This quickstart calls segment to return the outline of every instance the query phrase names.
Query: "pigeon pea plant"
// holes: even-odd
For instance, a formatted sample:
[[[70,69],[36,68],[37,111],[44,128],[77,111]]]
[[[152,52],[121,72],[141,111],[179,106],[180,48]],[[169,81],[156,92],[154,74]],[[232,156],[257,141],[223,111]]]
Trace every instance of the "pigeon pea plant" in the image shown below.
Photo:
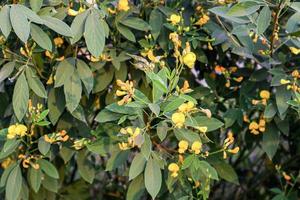
[[[0,195],[7,200],[32,199],[166,199],[278,199],[293,200],[299,198],[299,173],[300,151],[299,145],[300,95],[300,26],[300,3],[292,0],[214,0],[208,1],[156,0],[8,0],[0,2],[0,161]]]

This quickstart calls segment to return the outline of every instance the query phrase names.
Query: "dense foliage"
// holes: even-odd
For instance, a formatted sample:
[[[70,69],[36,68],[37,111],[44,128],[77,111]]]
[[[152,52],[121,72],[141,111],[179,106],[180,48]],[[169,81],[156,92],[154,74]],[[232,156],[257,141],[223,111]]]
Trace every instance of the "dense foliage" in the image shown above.
[[[299,199],[300,177],[300,127],[300,3],[289,0],[134,0],[8,0],[0,2],[0,152],[1,170],[0,193],[6,200],[29,199],[177,199],[183,200],[196,199],[255,199],[293,200]]]

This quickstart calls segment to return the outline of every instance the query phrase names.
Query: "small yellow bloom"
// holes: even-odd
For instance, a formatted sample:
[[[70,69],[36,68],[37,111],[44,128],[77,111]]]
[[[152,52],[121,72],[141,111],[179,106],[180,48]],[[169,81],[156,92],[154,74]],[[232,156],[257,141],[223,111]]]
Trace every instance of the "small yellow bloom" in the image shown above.
[[[293,70],[292,75],[294,78],[298,78],[299,76],[300,75],[298,70]]]
[[[128,11],[130,8],[128,1],[129,0],[119,0],[117,8],[119,11]]]
[[[206,24],[209,20],[210,19],[209,16],[205,14],[206,15],[204,15],[200,18],[199,19],[195,24],[198,25],[202,26]]]
[[[168,20],[169,21],[174,25],[178,24],[181,20],[181,16],[180,15],[172,14]]]
[[[202,127],[197,127],[198,130],[203,133],[206,133],[208,129],[208,127],[204,126],[200,126]]]
[[[293,54],[298,55],[300,53],[300,49],[293,47],[289,47],[290,50]]]
[[[168,169],[171,173],[171,177],[175,178],[176,177],[178,176],[179,166],[175,163],[171,163],[170,165],[169,163]]]
[[[181,140],[178,144],[179,149],[178,150],[179,153],[181,154],[185,153],[185,152],[188,148],[188,142],[184,140]]]
[[[291,176],[290,176],[285,172],[282,173],[282,174],[284,178],[286,181],[290,181],[291,180]]]
[[[193,68],[195,64],[196,60],[196,54],[192,52],[189,52],[183,56],[183,63],[189,67],[189,68]]]
[[[270,92],[266,90],[262,90],[260,93],[260,97],[263,99],[269,99],[270,97]]]
[[[185,116],[184,114],[180,112],[177,112],[172,115],[172,120],[176,127],[181,128],[184,124],[185,120]]]
[[[200,141],[197,141],[193,142],[193,143],[191,148],[193,152],[194,151],[195,154],[199,154],[201,151],[202,147],[202,143]]]
[[[68,8],[67,14],[70,16],[76,16],[80,13],[79,12],[74,10],[70,8]]]
[[[280,82],[280,84],[285,85],[285,84],[289,84],[290,82],[290,81],[285,79],[281,79]]]
[[[127,92],[125,91],[117,90],[116,92],[116,96],[123,96],[127,94]]]
[[[55,39],[54,37],[54,42],[55,46],[60,47],[63,45],[64,41],[62,37],[56,37]]]
[[[239,151],[239,147],[235,147],[234,149],[229,149],[228,152],[233,154],[237,154]]]
[[[129,143],[121,142],[123,143],[118,143],[120,150],[126,150],[130,148],[128,144]]]
[[[5,169],[11,165],[14,161],[9,157],[7,158],[6,159],[2,161],[1,166],[4,170]]]
[[[250,130],[254,129],[258,129],[259,127],[259,125],[255,122],[254,121],[250,123],[249,128]]]
[[[16,135],[16,131],[15,130],[17,126],[18,125],[11,125],[10,127],[9,125],[7,137],[9,139],[13,139]]]

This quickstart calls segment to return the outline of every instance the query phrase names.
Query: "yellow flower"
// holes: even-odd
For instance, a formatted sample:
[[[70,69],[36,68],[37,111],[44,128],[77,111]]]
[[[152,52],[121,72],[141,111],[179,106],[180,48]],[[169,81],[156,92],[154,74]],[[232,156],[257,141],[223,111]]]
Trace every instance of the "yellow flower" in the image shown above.
[[[128,81],[124,82],[120,80],[117,80],[116,82],[118,86],[119,86],[121,90],[117,90],[116,92],[116,96],[124,96],[121,100],[117,102],[120,106],[124,104],[128,103],[132,101],[132,98],[134,94],[133,82],[132,81]]]
[[[193,152],[194,151],[195,154],[199,154],[201,151],[202,147],[202,143],[200,141],[197,141],[193,142],[193,143],[191,148]]]
[[[196,58],[196,57],[195,53],[191,52],[189,52],[183,56],[183,63],[189,67],[189,68],[193,68],[195,64]]]
[[[178,150],[178,151],[180,154],[185,153],[185,152],[188,148],[188,142],[184,140],[181,140],[178,144],[179,149]]]
[[[203,126],[199,127],[197,127],[198,130],[203,133],[207,133],[206,132],[208,128],[209,127]]]
[[[19,124],[20,125],[16,125],[15,131],[17,135],[21,136],[21,137],[25,136],[25,135],[27,131],[27,127],[25,125]]]
[[[290,81],[285,79],[281,79],[280,82],[280,84],[285,85],[285,84],[289,84],[290,82]]]
[[[189,82],[186,80],[185,79],[183,86],[180,90],[180,92],[184,94],[189,93],[193,91],[194,90],[190,89]]]
[[[184,103],[181,105],[180,105],[178,109],[180,112],[187,113],[193,110],[195,105],[193,102],[189,101],[190,102]]]
[[[121,142],[123,143],[118,143],[120,150],[126,150],[130,148],[128,144],[129,143]]]
[[[234,154],[238,153],[239,151],[239,147],[235,147],[234,149],[229,149],[228,152]]]
[[[177,112],[172,115],[172,120],[176,127],[180,128],[184,125],[185,119],[185,115],[183,113]]]
[[[10,127],[9,125],[7,137],[9,139],[13,139],[16,135],[16,131],[15,130],[17,126],[18,125],[11,125]]]
[[[169,163],[168,169],[171,173],[171,177],[175,178],[176,177],[178,176],[179,166],[175,163],[171,163],[170,165]]]
[[[6,159],[2,161],[1,166],[4,170],[5,169],[10,166],[13,162],[13,160],[9,157],[7,158]]]
[[[262,90],[260,93],[260,97],[263,99],[269,99],[270,97],[270,92],[266,90]]]
[[[76,16],[80,13],[79,12],[74,10],[70,8],[68,8],[67,14],[70,16]]]
[[[59,37],[55,37],[57,38],[54,38],[54,42],[55,46],[60,47],[62,46],[64,42],[63,38]]]
[[[199,17],[199,20],[194,24],[202,26],[206,24],[209,20],[210,19],[208,15],[204,14],[200,19]]]
[[[128,0],[119,0],[117,8],[119,11],[128,11],[130,9],[129,5]]]
[[[300,49],[293,47],[289,47],[290,50],[293,54],[298,55],[300,53]]]
[[[79,139],[75,140],[72,146],[73,148],[74,146],[75,150],[79,150],[83,148],[88,144],[89,140],[85,138],[81,138],[83,139]]]
[[[178,24],[181,20],[181,16],[180,15],[172,14],[168,20],[169,21],[174,25]]]
[[[293,70],[292,75],[294,78],[298,78],[299,76],[299,71],[297,70]]]

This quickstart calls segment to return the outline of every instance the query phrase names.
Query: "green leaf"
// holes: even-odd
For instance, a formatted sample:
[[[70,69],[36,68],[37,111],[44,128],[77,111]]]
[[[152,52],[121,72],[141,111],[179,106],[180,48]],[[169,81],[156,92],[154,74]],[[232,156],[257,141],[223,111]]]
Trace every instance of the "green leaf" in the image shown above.
[[[230,8],[230,9],[227,13],[227,15],[236,17],[245,16],[249,15],[257,11],[260,7],[260,5],[257,5],[257,3],[249,1],[245,1],[247,2],[243,2],[236,4]]]
[[[38,12],[42,6],[43,4],[43,0],[30,0],[29,3],[30,1],[30,5],[33,11]]]
[[[148,103],[148,106],[153,113],[157,116],[159,116],[160,110],[160,106],[159,105],[154,103],[150,103],[149,105]]]
[[[40,152],[44,155],[45,155],[49,152],[51,145],[50,143],[45,141],[44,138],[45,137],[41,137],[38,142],[38,148]]]
[[[66,102],[66,106],[70,112],[73,112],[77,107],[79,103],[81,98],[82,88],[81,82],[77,72],[74,72],[72,76],[70,78],[64,85],[64,91]]]
[[[77,162],[79,173],[84,180],[91,184],[92,184],[95,177],[95,172],[94,168],[90,165],[86,159],[86,151],[80,151],[78,154],[77,158]]]
[[[166,138],[168,130],[168,128],[169,128],[167,123],[165,121],[161,121],[158,125],[157,128],[157,134],[161,141],[162,141]]]
[[[268,119],[269,119],[273,118],[276,114],[277,111],[275,105],[274,107],[273,103],[271,103],[267,105],[264,112],[264,117]]]
[[[150,158],[147,163],[146,166],[144,175],[145,179],[145,185],[146,189],[153,199],[156,197],[160,190],[162,182],[162,178],[161,171],[159,165],[156,161],[155,159]]]
[[[5,142],[3,147],[0,153],[0,160],[7,157],[14,152],[19,145],[21,141],[16,139],[16,138],[12,139],[5,140],[7,141]]]
[[[64,160],[65,164],[68,163],[75,153],[75,151],[71,149],[66,147],[62,147],[59,153],[63,160]]]
[[[108,159],[106,167],[106,171],[111,171],[119,167],[128,159],[128,154],[129,156],[130,151],[126,150],[127,151],[118,151],[120,150],[112,152],[112,154],[110,158]]]
[[[130,41],[135,43],[136,41],[135,35],[133,33],[130,29],[123,25],[119,23],[117,23],[116,26],[117,29],[121,34],[123,36]]]
[[[30,31],[30,24],[26,16],[22,11],[19,6],[11,6],[10,13],[10,17],[12,26],[14,30],[14,31],[18,37],[22,42],[26,43],[29,37]]]
[[[65,84],[65,82],[69,80],[73,73],[75,69],[75,62],[73,58],[68,58],[59,63],[57,68],[55,78],[56,76],[55,83],[54,87],[59,87]]]
[[[185,99],[180,98],[176,98],[174,99],[167,104],[163,109],[164,113],[170,112],[175,110],[178,109],[179,106],[185,102]]]
[[[83,61],[79,59],[77,59],[77,64],[76,62],[77,70],[78,74],[86,89],[88,94],[92,91],[94,83],[94,78],[91,70],[87,64]]]
[[[95,57],[99,57],[101,54],[104,48],[105,44],[105,34],[103,26],[102,28],[102,24],[100,21],[99,16],[97,13],[93,12],[87,17],[84,30],[84,35],[87,47],[91,54]]]
[[[281,85],[283,86],[276,87],[276,91],[275,95],[276,99],[276,103],[279,114],[282,115],[286,112],[289,106],[287,102],[290,100],[291,96],[291,92],[287,90],[285,85]]]
[[[107,87],[111,82],[113,80],[114,74],[114,69],[115,68],[111,67],[110,68],[106,70],[104,69],[100,69],[96,75],[94,80],[95,80],[93,91],[93,93],[101,92],[102,91],[106,89],[107,89]]]
[[[31,167],[29,170],[29,182],[31,187],[36,194],[39,190],[41,185],[42,179],[42,171],[39,169],[35,169]]]
[[[133,181],[129,184],[126,196],[126,200],[137,200],[142,199],[142,197],[144,193],[145,188],[144,183],[144,179],[142,175],[139,176],[132,180]]]
[[[190,167],[193,163],[196,158],[194,154],[187,156],[184,160],[181,168],[182,170]]]
[[[24,72],[18,77],[18,78],[14,89],[12,102],[13,106],[14,112],[18,120],[21,121],[25,115],[27,111],[28,106],[29,94],[29,90],[27,82],[25,77]]]
[[[199,161],[199,159],[196,163],[196,167],[201,171],[203,175],[207,176],[207,177],[215,180],[219,180],[217,172],[208,162],[204,161]]]
[[[0,29],[5,37],[8,38],[9,35],[11,31],[12,27],[10,19],[10,7],[7,5],[6,5],[1,9],[0,14]]]
[[[65,107],[65,100],[64,95],[62,91],[58,89],[53,88],[49,91],[48,100],[48,104],[49,114],[49,118],[52,124],[55,125],[59,118],[63,112]]]
[[[257,19],[257,34],[259,35],[263,34],[266,31],[270,24],[271,20],[271,14],[272,14],[268,6],[265,6],[260,12],[260,13]]]
[[[42,181],[42,183],[43,187],[48,190],[52,192],[57,193],[59,187],[58,182],[58,180],[46,175],[45,173]]]
[[[71,30],[74,36],[74,37],[70,39],[71,43],[74,44],[78,41],[79,41],[82,36],[83,36],[84,30],[86,19],[88,15],[88,13],[90,12],[86,11],[82,13],[81,13],[75,17],[71,25]]]
[[[75,110],[71,113],[73,117],[85,123],[87,123],[86,120],[86,119],[83,107],[80,105],[78,105]]]
[[[100,122],[98,123],[103,123],[117,120],[123,115],[121,114],[112,112],[106,109],[103,109],[102,111],[98,113],[95,119],[95,121]]]
[[[129,180],[131,180],[135,178],[144,171],[145,166],[146,162],[146,160],[144,156],[142,156],[144,155],[140,153],[136,155],[133,160],[130,166],[129,173]]]
[[[150,28],[149,24],[143,20],[139,18],[133,17],[129,17],[125,19],[120,21],[120,23],[121,23],[126,26],[137,30],[144,31],[148,31]]]
[[[163,24],[163,16],[161,12],[157,9],[156,9],[152,10],[152,11],[150,15],[149,23],[151,27],[151,33],[155,41],[157,39],[160,34],[161,29]]]
[[[48,161],[44,159],[40,159],[39,161],[38,159],[38,163],[39,163],[42,170],[44,172],[49,176],[53,178],[58,179],[59,177],[59,176],[58,172],[56,168],[53,164]]]
[[[141,147],[141,152],[144,156],[146,159],[147,160],[148,160],[151,154],[152,150],[152,143],[150,139],[150,136],[148,134],[144,134],[144,142]]]
[[[267,125],[266,130],[263,134],[262,149],[263,147],[263,149],[271,160],[275,154],[278,148],[279,144],[280,137],[280,133],[278,129],[272,124],[268,124],[270,125]]]
[[[38,26],[32,23],[30,24],[31,28],[31,32],[30,33],[34,41],[41,47],[47,50],[52,51],[52,44],[51,40],[47,34]]]
[[[17,166],[17,163],[16,163],[9,165],[2,173],[1,177],[0,186],[1,188],[5,187],[8,177],[13,169]]]
[[[215,163],[213,163],[213,165],[217,172],[219,176],[229,182],[239,185],[238,175],[237,175],[235,171],[231,165],[223,161],[219,161]]]
[[[15,62],[13,61],[11,62],[9,62],[4,65],[3,66],[0,71],[0,83],[10,76],[13,71],[15,66]]]
[[[185,123],[188,126],[194,127],[194,128],[198,126],[206,126],[207,128],[207,132],[213,131],[218,129],[224,125],[222,122],[215,118],[209,118],[205,116],[195,116],[197,117],[192,117],[187,119]]]
[[[26,72],[26,76],[28,83],[29,87],[34,91],[34,93],[40,97],[45,98],[47,98],[47,93],[42,82],[40,80],[35,71],[33,71],[33,69],[29,67],[27,67],[25,71]]]
[[[72,32],[70,28],[67,24],[60,20],[56,18],[49,16],[42,16],[43,21],[44,19],[44,24],[49,28],[58,33],[64,36],[71,37],[73,36]]]
[[[7,180],[6,187],[6,199],[9,200],[17,200],[19,195],[21,191],[22,183],[22,175],[21,170],[19,166],[20,165],[16,165],[12,170],[9,175]]]

